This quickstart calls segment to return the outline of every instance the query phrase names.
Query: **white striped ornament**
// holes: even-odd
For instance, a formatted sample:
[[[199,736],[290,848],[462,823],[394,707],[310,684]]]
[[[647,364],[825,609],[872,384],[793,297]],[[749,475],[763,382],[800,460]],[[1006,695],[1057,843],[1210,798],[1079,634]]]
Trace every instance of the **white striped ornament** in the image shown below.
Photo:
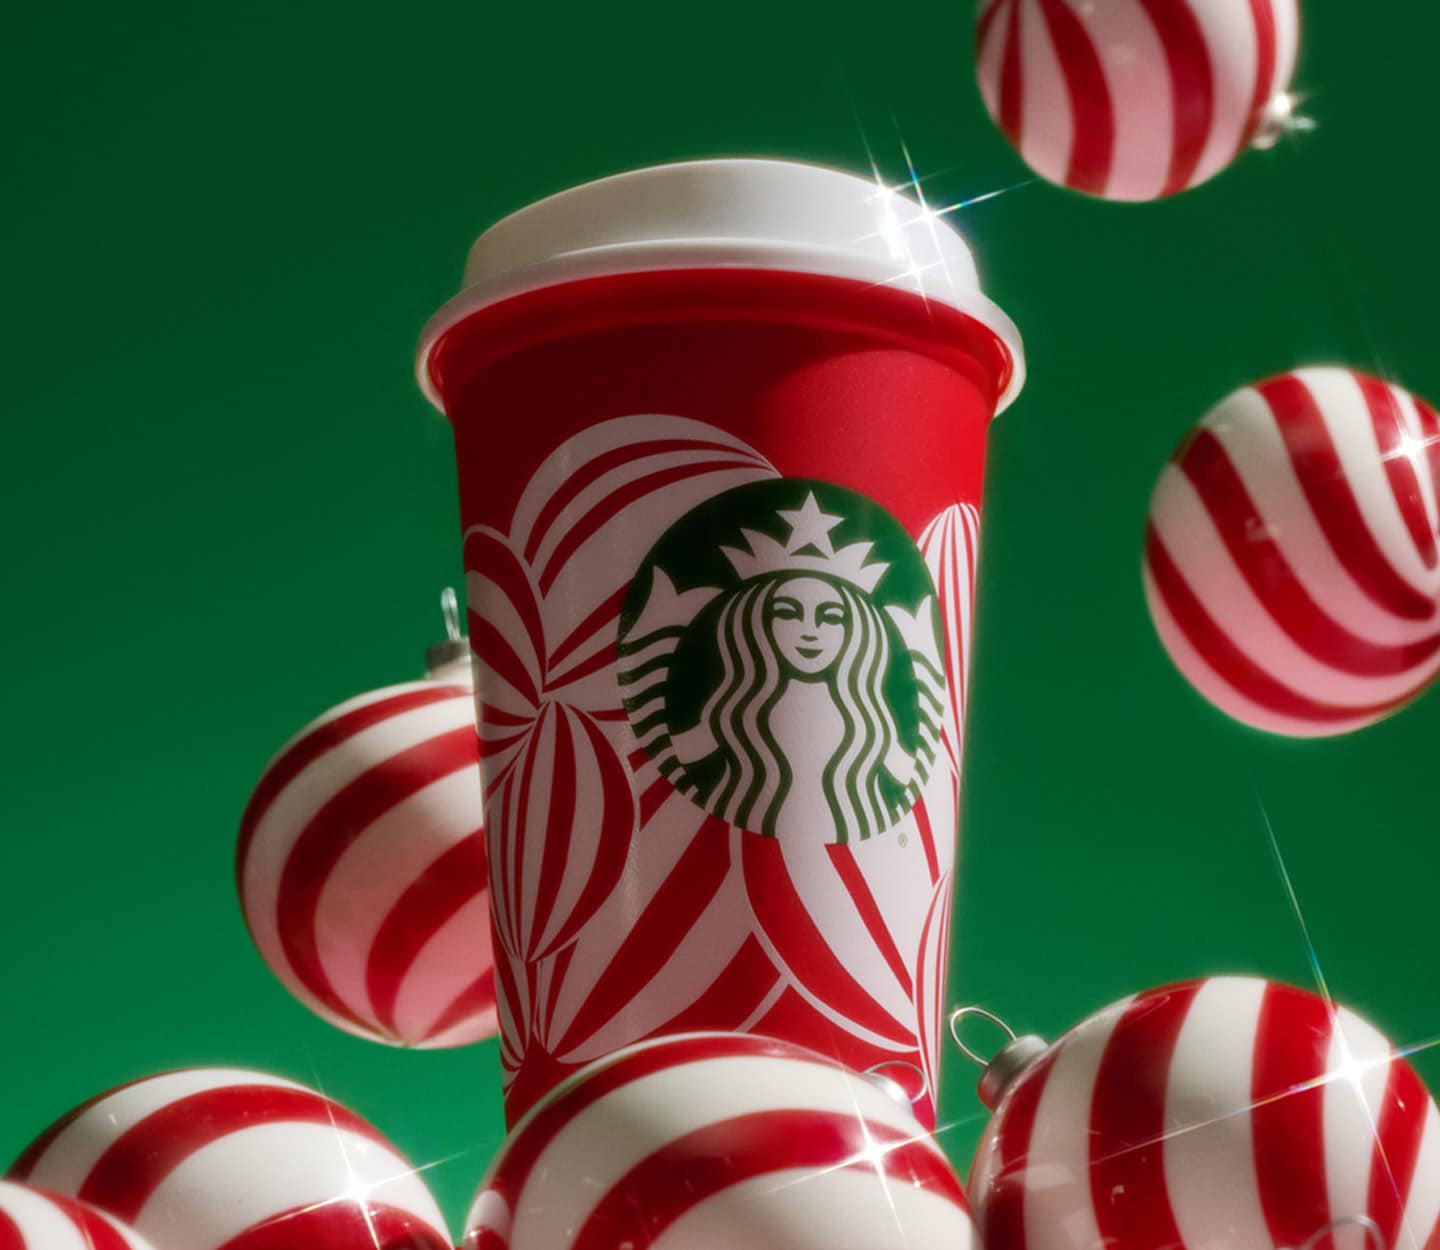
[[[972,1229],[961,1186],[940,1149],[884,1084],[862,1077],[815,1053],[770,1039],[730,1034],[688,1034],[639,1044],[591,1065],[559,1086],[520,1121],[500,1151],[467,1219],[466,1250],[816,1250],[970,1250]]]
[[[260,1073],[226,1069],[192,1069],[150,1077],[107,1092],[77,1108],[37,1139],[10,1170],[10,1178],[79,1200],[124,1222],[160,1250],[343,1250],[450,1250],[440,1211],[417,1173],[374,1128],[340,1105],[300,1085]]]
[[[1143,570],[1146,599],[1162,642],[1182,673],[1213,705],[1249,726],[1292,737],[1341,734],[1376,722],[1417,696],[1440,671],[1440,419],[1429,406],[1398,387],[1350,370],[1328,367],[1297,370],[1236,391],[1211,411],[1187,437],[1160,475],[1151,504]]]
[[[977,59],[980,90],[990,114],[1031,169],[1051,182],[1116,201],[1149,201],[1199,185],[1223,170],[1285,113],[1279,104],[1294,72],[1299,38],[1298,0],[981,0],[978,19]]]
[[[343,703],[305,727],[271,760],[241,820],[236,876],[247,925],[266,964],[301,1002],[345,1032],[396,1045],[425,1048],[465,1045],[492,1036],[497,1030],[493,964],[474,702],[468,679],[409,683],[380,689]]]
[[[1004,1088],[971,1173],[969,1195],[985,1250],[1154,1250],[1294,1249],[1307,1244],[1327,1250],[1417,1250],[1434,1243],[1440,1211],[1440,1113],[1412,1068],[1370,1024],[1308,992],[1258,978],[1217,977],[1149,991],[1114,1004],[1086,1020],[1019,1071]]]
[[[0,1181],[0,1250],[155,1250],[150,1244],[137,1233],[96,1209],[35,1187],[8,1181]]]

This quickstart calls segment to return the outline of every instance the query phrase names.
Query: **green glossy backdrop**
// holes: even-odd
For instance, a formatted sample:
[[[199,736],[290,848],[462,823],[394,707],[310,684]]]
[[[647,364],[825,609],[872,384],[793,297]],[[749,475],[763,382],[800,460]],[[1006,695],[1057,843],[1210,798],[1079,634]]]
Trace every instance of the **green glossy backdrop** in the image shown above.
[[[227,6],[58,0],[11,15],[0,37],[3,294],[4,786],[0,794],[0,944],[7,962],[0,1053],[0,1157],[91,1092],[151,1070],[212,1061],[266,1067],[318,1084],[377,1121],[428,1174],[455,1222],[501,1135],[495,1046],[445,1054],[398,1054],[334,1033],[291,1002],[251,950],[232,891],[233,834],[248,791],[272,750],[307,718],[357,691],[413,676],[437,627],[436,590],[459,577],[456,495],[447,429],[414,390],[409,357],[422,320],[455,286],[469,239],[498,215],[563,186],[635,165],[719,153],[793,156],[903,176],[902,138],[936,203],[969,199],[1027,176],[986,118],[971,77],[969,5],[491,6],[444,0],[414,10],[370,2]],[[959,213],[991,292],[1022,327],[1032,368],[1026,393],[993,431],[952,994],[1049,1034],[1133,988],[1206,971],[1254,970],[1306,982],[1306,953],[1264,833],[1268,811],[1333,990],[1404,1042],[1440,1033],[1434,956],[1438,694],[1372,731],[1318,745],[1263,739],[1210,712],[1171,669],[1148,625],[1138,580],[1138,542],[1153,474],[1190,422],[1231,387],[1296,363],[1335,360],[1382,370],[1437,397],[1434,55],[1440,11],[1414,0],[1365,5],[1309,0],[1300,80],[1319,128],[1169,204],[1115,208],[1032,184]],[[963,1162],[979,1128],[960,1060],[948,1068],[949,1145]]]

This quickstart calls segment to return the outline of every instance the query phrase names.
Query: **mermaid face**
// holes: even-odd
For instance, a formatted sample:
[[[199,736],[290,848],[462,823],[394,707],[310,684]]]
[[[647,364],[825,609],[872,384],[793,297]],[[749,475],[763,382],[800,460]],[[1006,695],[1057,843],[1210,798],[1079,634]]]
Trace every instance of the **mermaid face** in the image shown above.
[[[834,664],[845,644],[849,627],[849,611],[837,591],[821,579],[813,577],[789,578],[777,588],[770,601],[768,615],[769,630],[779,654],[799,676],[809,678],[821,675]]]

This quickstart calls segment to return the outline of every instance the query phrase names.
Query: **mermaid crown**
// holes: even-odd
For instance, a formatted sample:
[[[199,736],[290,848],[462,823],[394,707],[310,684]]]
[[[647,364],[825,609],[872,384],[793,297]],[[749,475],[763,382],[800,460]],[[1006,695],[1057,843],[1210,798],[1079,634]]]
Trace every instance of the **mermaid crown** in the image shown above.
[[[790,528],[789,538],[783,542],[763,533],[741,528],[747,548],[721,547],[722,552],[740,577],[745,580],[778,572],[809,572],[843,580],[871,594],[889,566],[887,562],[865,563],[874,543],[862,541],[836,549],[830,532],[844,521],[845,517],[823,513],[811,491],[799,509],[777,509],[777,514]]]

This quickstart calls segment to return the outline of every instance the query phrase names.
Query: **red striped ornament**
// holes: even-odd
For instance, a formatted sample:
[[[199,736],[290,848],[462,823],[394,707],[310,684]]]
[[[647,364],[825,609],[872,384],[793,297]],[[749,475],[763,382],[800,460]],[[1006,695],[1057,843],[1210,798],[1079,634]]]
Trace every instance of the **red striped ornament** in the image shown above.
[[[159,1250],[437,1250],[451,1247],[439,1210],[420,1177],[373,1127],[335,1102],[297,1084],[264,1074],[228,1069],[193,1069],[149,1077],[104,1093],[75,1109],[38,1138],[11,1168],[9,1178],[78,1199],[131,1226]]]
[[[34,1187],[0,1180],[0,1250],[153,1250],[150,1243],[133,1231],[101,1212],[77,1202]]]
[[[1217,977],[1149,991],[1114,1004],[1081,1023],[1005,1082],[970,1178],[969,1195],[986,1250],[1157,1250],[1215,1250],[1223,1246],[1267,1250],[1318,1244],[1328,1250],[1408,1250],[1435,1244],[1440,1206],[1440,1113],[1412,1068],[1374,1028],[1346,1009],[1305,991],[1255,978]]]
[[[466,1250],[809,1250],[969,1250],[972,1233],[963,1190],[944,1156],[913,1115],[886,1087],[803,1048],[758,1036],[711,1033],[680,1035],[633,1046],[591,1065],[553,1090],[522,1119],[501,1149],[467,1219]]]
[[[266,963],[293,994],[324,1019],[351,1034],[397,1045],[426,1048],[466,1045],[495,1035],[497,1020],[475,709],[467,672],[464,678],[393,686],[350,699],[311,723],[281,749],[260,780],[243,817],[237,855],[237,880],[247,925]]]
[[[1220,172],[1285,116],[1285,95],[1297,57],[1299,26],[1298,0],[984,0],[978,13],[977,56],[980,90],[991,115],[1031,169],[1051,182],[1115,201],[1151,201],[1198,185]]]
[[[1228,715],[1264,731],[1296,737],[1330,736],[1373,724],[1417,696],[1440,671],[1440,422],[1433,408],[1399,388],[1358,372],[1331,367],[1298,370],[1237,391],[1212,410],[1179,447],[1159,478],[1151,505],[1143,568],[1146,598],[1160,637],[1177,666],[1204,696]]]

